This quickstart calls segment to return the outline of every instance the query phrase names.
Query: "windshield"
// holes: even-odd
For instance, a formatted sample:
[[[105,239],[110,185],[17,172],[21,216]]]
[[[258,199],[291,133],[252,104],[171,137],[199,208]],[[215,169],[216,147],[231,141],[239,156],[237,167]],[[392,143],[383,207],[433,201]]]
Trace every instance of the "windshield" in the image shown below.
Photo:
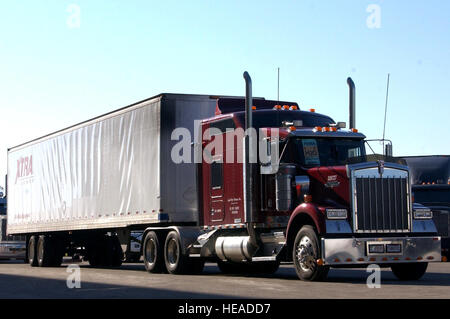
[[[299,137],[297,138],[290,138],[284,148],[282,148],[281,163],[297,163],[305,167],[328,166],[346,165],[350,158],[360,157],[365,156],[364,142],[360,139],[338,138],[321,138]]]

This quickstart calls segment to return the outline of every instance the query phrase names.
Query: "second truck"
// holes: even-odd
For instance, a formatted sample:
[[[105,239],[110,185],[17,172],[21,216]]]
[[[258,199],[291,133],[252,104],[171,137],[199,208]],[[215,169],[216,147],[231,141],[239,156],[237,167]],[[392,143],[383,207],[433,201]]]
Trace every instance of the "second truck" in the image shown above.
[[[142,252],[145,268],[151,273],[166,272],[174,274],[200,273],[206,261],[217,262],[222,272],[275,272],[281,262],[292,262],[300,280],[325,280],[330,267],[363,267],[373,264],[389,267],[399,279],[418,279],[425,273],[428,262],[441,262],[441,243],[429,209],[413,203],[408,167],[390,157],[368,156],[365,149],[365,136],[355,129],[354,102],[354,85],[350,78],[350,130],[341,122],[337,123],[328,116],[300,109],[297,103],[252,98],[251,77],[245,72],[246,98],[200,95],[162,94],[12,148],[8,152],[8,233],[27,236],[27,257],[31,266],[59,266],[65,253],[78,249],[93,266],[120,266],[131,231],[143,231]],[[251,160],[254,153],[276,154],[267,160]],[[248,135],[241,136],[235,132],[255,129],[257,144]],[[189,136],[188,147],[182,147],[183,136]]]

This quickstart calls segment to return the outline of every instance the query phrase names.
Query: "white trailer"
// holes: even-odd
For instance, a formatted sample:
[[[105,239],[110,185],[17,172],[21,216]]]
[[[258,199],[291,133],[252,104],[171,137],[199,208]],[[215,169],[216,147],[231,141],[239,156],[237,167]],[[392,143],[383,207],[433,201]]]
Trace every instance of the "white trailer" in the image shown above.
[[[171,140],[172,130],[182,127],[188,129],[194,137],[194,121],[214,116],[216,107],[216,98],[204,95],[161,94],[9,149],[8,154],[8,234],[28,235],[28,260],[33,265],[58,265],[69,245],[85,246],[91,264],[101,265],[119,264],[120,247],[117,233],[127,234],[132,229],[144,229],[150,225],[197,225],[199,207],[195,164],[175,164],[171,159],[171,150],[176,141]],[[96,256],[98,252],[109,247],[112,256]],[[44,254],[49,246],[46,261]]]

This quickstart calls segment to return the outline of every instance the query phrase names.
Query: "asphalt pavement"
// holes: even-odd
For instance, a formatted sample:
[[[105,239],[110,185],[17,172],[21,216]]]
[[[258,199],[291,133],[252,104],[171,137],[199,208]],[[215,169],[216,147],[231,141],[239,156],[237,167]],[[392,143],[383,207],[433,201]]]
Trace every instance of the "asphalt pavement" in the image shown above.
[[[389,269],[382,269],[380,288],[368,288],[367,279],[370,274],[364,269],[331,269],[326,282],[305,282],[298,280],[292,265],[282,265],[274,275],[223,275],[214,263],[207,263],[201,275],[150,274],[146,272],[142,263],[130,264],[123,264],[120,268],[114,269],[91,268],[87,263],[76,263],[66,259],[64,264],[57,268],[33,268],[21,261],[0,261],[0,298],[172,298],[189,299],[204,298],[266,298],[273,299],[306,298],[310,299],[325,298],[335,299],[364,298],[402,299],[421,298],[450,298],[450,263],[434,263],[429,265],[427,273],[419,281],[398,281]],[[68,268],[72,263],[77,269]]]

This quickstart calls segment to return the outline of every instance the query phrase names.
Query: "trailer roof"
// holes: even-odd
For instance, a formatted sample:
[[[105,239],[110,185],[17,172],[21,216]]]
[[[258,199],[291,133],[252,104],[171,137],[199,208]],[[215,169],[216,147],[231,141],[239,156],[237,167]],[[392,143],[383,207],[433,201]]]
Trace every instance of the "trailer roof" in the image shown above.
[[[107,118],[135,108],[138,108],[151,101],[165,98],[172,99],[199,99],[203,100],[208,99],[216,100],[222,97],[231,98],[243,98],[236,96],[212,95],[193,94],[171,93],[161,93],[148,98],[111,111],[89,119],[75,124],[50,133],[39,137],[14,146],[9,148],[8,147],[8,152],[15,149],[31,144],[38,141],[56,136],[62,133],[70,131]],[[257,99],[265,99],[261,98],[255,97]]]

